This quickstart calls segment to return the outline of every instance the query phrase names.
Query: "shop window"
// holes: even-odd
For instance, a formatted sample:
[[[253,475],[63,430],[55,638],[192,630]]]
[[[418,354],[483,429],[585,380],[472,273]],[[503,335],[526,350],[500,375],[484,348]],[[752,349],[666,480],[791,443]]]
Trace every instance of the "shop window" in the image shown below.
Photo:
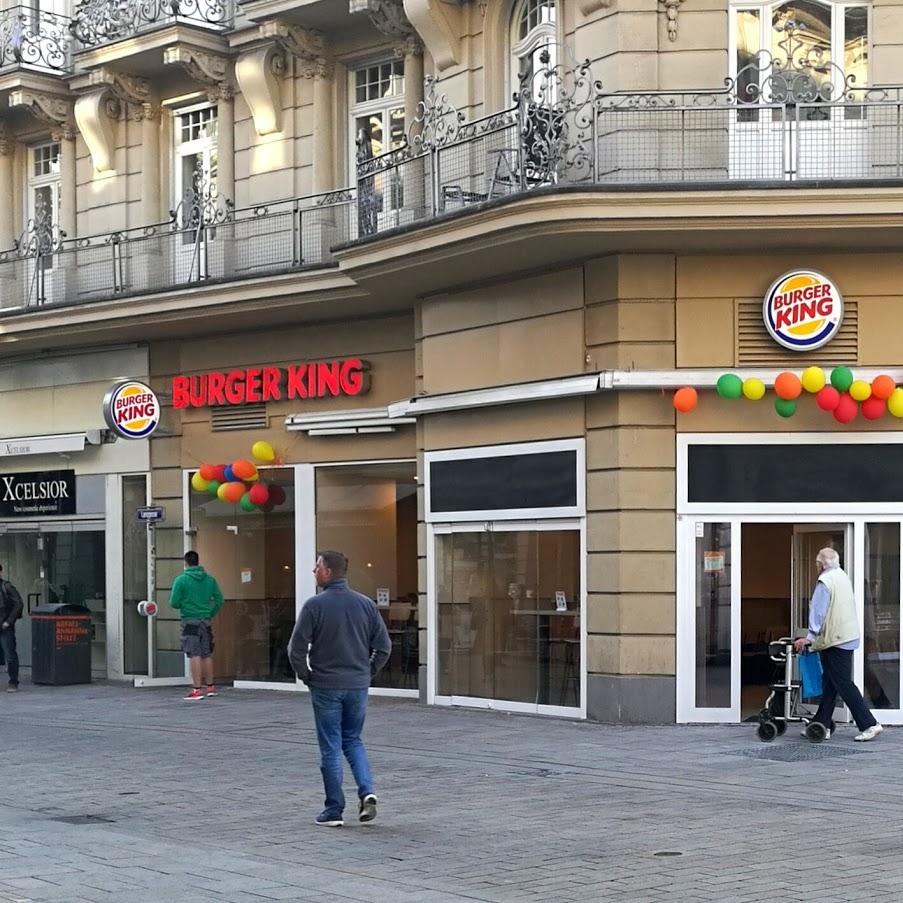
[[[194,545],[202,564],[219,582],[226,602],[214,620],[216,676],[218,680],[242,679],[294,683],[295,677],[287,657],[287,645],[296,620],[294,472],[291,468],[261,469],[261,478],[271,486],[280,486],[286,499],[271,510],[247,512],[238,505],[225,503],[205,493],[190,492],[190,525],[196,532]]]
[[[414,462],[321,467],[316,470],[316,500],[317,548],[341,550],[349,559],[348,581],[351,587],[375,600],[388,629],[392,645],[391,656],[386,666],[375,678],[373,686],[415,691],[418,687],[419,643],[416,480]]]
[[[900,523],[872,523],[865,526],[864,625],[864,696],[872,709],[900,709]]]

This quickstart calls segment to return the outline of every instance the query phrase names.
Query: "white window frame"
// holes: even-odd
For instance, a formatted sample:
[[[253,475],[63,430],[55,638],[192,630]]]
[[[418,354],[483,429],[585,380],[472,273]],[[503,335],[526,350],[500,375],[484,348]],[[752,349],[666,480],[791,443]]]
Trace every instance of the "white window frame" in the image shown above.
[[[508,89],[505,96],[509,98],[519,90],[520,80],[524,67],[524,61],[544,45],[550,45],[551,60],[548,67],[554,67],[558,61],[555,57],[555,45],[562,43],[561,5],[560,0],[554,0],[555,10],[555,23],[540,23],[528,32],[524,38],[520,38],[519,33],[520,20],[525,6],[532,0],[519,0],[513,5],[509,26],[509,60],[507,69]]]
[[[50,187],[52,202],[52,222],[55,227],[60,226],[61,164],[62,142],[50,140],[37,143],[28,146],[25,210],[26,221],[33,221],[36,213],[35,192],[41,188]],[[57,171],[42,175],[36,175],[34,171],[36,152],[41,149],[55,147],[57,148]]]
[[[362,70],[375,66],[401,63],[403,69],[403,62],[393,57],[380,56],[348,64],[347,90],[349,118],[348,123],[348,133],[350,137],[348,144],[349,173],[356,174],[357,158],[357,137],[356,122],[359,117],[381,114],[383,123],[384,153],[392,149],[386,145],[391,136],[391,111],[399,109],[405,112],[408,87],[405,81],[406,74],[402,71],[402,89],[399,94],[356,103],[356,75]],[[411,124],[404,119],[404,132],[405,136]],[[384,200],[385,209],[394,209],[389,206],[389,198]]]
[[[218,136],[207,136],[186,141],[182,141],[182,128],[181,117],[196,111],[211,109],[215,111],[218,131],[218,109],[216,103],[205,102],[172,109],[173,123],[173,177],[172,181],[173,197],[173,209],[176,209],[184,197],[188,186],[184,184],[183,162],[184,158],[196,155],[200,157],[204,180],[201,186],[201,192],[209,186],[217,184],[213,174],[213,157],[218,151]]]

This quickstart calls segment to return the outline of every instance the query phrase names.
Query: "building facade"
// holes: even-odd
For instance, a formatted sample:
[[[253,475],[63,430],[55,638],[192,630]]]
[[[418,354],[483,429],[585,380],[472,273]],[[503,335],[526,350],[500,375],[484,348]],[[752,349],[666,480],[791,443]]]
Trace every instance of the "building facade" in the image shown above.
[[[185,681],[176,614],[166,601],[186,548],[196,548],[228,598],[217,625],[217,678],[251,686],[298,689],[284,649],[300,604],[316,590],[310,570],[317,548],[341,547],[351,558],[351,583],[377,600],[393,641],[393,656],[373,692],[458,704],[622,722],[738,721],[759,711],[769,678],[768,642],[802,627],[817,548],[838,547],[856,587],[864,634],[855,674],[883,722],[900,721],[900,503],[894,464],[902,438],[892,398],[852,399],[853,418],[832,417],[812,391],[774,402],[790,374],[847,367],[868,389],[877,375],[903,382],[903,341],[899,336],[903,176],[903,4],[796,1],[770,3],[687,0],[531,0],[449,3],[436,0],[260,0],[140,4],[127,11],[110,0],[8,6],[0,14],[0,468],[10,504],[0,508],[0,561],[29,603],[78,602],[92,609],[95,675],[147,684]],[[115,439],[100,409],[109,385],[126,376],[150,384],[162,403],[161,424],[149,439]],[[211,495],[200,468],[249,460],[269,495],[261,505]],[[51,490],[18,486],[64,486],[67,499],[16,504]],[[676,411],[675,389],[695,388],[697,403]],[[135,512],[150,505],[164,509],[150,527]],[[143,598],[160,606],[150,620],[136,613]],[[253,458],[254,443],[267,443],[274,455]],[[724,374],[749,391],[733,398]]]

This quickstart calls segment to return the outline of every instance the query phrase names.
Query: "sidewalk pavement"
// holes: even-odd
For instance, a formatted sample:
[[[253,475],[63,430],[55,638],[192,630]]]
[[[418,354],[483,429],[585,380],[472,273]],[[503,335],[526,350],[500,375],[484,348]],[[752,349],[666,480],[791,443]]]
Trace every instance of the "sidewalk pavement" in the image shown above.
[[[811,746],[792,729],[772,745],[759,743],[751,726],[620,727],[488,712],[426,707],[402,700],[373,699],[365,735],[380,799],[378,821],[361,826],[346,769],[347,817],[345,828],[318,828],[312,821],[323,805],[310,701],[298,693],[224,690],[218,698],[184,704],[180,689],[143,689],[101,684],[59,688],[24,686],[18,695],[0,694],[0,731],[5,789],[0,806],[0,902],[56,901],[67,903],[264,903],[268,901],[385,901],[393,903],[451,903],[455,901],[628,901],[903,900],[902,732],[890,729],[870,744],[854,744],[852,725],[821,746]]]

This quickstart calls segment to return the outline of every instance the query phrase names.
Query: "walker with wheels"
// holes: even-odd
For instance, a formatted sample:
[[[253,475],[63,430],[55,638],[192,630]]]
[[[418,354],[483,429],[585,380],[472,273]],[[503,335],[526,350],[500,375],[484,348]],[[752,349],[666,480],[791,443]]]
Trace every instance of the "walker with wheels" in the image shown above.
[[[826,738],[825,726],[811,720],[814,713],[803,706],[802,683],[798,677],[797,659],[800,654],[795,651],[792,638],[784,637],[768,643],[769,658],[782,667],[776,668],[777,681],[769,685],[770,693],[759,715],[756,732],[759,739],[764,742],[770,742],[785,733],[789,723],[806,723],[806,737],[813,742],[820,742]]]

